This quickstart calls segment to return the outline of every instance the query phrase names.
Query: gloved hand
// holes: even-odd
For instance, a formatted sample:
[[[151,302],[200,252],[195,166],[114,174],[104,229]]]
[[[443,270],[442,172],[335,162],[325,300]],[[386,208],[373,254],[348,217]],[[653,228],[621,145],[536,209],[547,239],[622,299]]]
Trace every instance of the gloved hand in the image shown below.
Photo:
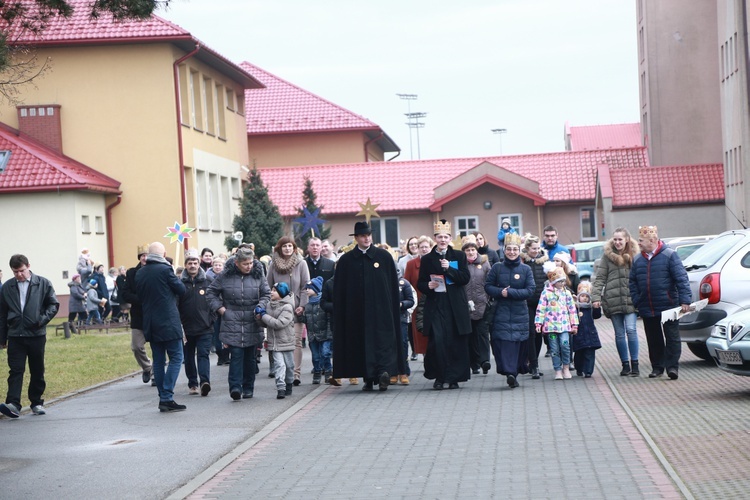
[[[257,316],[258,315],[262,317],[265,313],[266,315],[266,309],[259,305],[255,308],[254,312]]]

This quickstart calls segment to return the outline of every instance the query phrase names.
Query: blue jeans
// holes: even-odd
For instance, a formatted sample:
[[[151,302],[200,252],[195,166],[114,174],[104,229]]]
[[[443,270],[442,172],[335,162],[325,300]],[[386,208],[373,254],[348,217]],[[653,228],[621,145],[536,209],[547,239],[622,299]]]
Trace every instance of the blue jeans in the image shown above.
[[[99,310],[90,310],[92,311],[88,311],[88,316],[86,320],[86,325],[90,325],[92,321],[93,319],[96,324],[102,324],[102,320],[101,317]]]
[[[611,319],[615,332],[615,339],[618,352],[622,362],[637,361],[639,358],[638,353],[639,349],[639,345],[637,329],[637,313],[632,313],[624,314],[620,313],[611,315]]]
[[[246,347],[241,347],[229,346],[228,350],[231,356],[230,361],[228,377],[228,381],[230,393],[232,392],[239,391],[243,394],[249,394],[253,393],[256,374],[257,359],[256,356],[257,346],[254,345]]]
[[[332,372],[332,364],[331,360],[332,354],[332,340],[318,341],[311,338],[309,340],[309,344],[312,355],[313,368],[316,373]]]
[[[558,371],[562,369],[562,365],[570,365],[570,349],[569,332],[556,333],[555,331],[548,334],[549,342],[549,347],[553,364],[554,370]]]
[[[152,353],[152,364],[154,380],[158,390],[160,402],[166,402],[173,401],[174,393],[174,389],[181,367],[184,358],[183,353],[183,347],[182,338],[163,342],[150,342]],[[167,355],[169,358],[169,363],[166,367],[166,361]]]
[[[187,337],[187,341],[184,345],[185,367],[185,373],[188,379],[188,387],[199,387],[199,383],[210,383],[210,367],[209,354],[213,339],[213,333],[209,332],[201,335]],[[196,349],[197,351],[197,371],[196,368]]]

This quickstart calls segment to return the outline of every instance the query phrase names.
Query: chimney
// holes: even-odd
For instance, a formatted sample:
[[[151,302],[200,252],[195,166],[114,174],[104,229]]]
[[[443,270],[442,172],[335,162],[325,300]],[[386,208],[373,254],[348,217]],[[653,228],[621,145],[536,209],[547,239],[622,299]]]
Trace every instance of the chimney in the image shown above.
[[[62,155],[61,117],[60,119],[60,105],[34,105],[32,106],[17,106],[20,134],[28,136],[44,144]]]

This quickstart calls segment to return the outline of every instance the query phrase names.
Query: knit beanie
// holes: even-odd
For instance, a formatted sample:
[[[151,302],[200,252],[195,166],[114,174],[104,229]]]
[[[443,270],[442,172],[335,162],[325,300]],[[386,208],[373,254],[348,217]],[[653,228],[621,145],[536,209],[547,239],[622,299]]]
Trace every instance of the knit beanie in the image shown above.
[[[316,294],[321,293],[322,289],[323,282],[323,278],[319,276],[314,278],[307,283],[305,288],[308,289],[312,289]]]

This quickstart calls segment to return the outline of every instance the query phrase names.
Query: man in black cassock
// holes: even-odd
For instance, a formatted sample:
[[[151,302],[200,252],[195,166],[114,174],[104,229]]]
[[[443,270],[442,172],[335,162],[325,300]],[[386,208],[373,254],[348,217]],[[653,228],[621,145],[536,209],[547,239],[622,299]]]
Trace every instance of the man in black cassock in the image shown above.
[[[471,329],[469,306],[464,287],[471,280],[464,251],[456,250],[449,246],[451,239],[451,224],[442,219],[434,224],[436,245],[429,254],[422,256],[418,281],[418,288],[426,297],[424,309],[424,334],[429,337],[424,362],[424,377],[434,381],[433,388],[437,390],[443,389],[446,382],[451,390],[459,388],[458,382],[468,381],[471,376],[469,356],[469,336]]]
[[[356,222],[353,235],[358,245],[340,257],[337,263],[334,282],[333,313],[334,323],[333,378],[364,378],[364,391],[373,391],[373,385],[377,382],[381,391],[387,390],[391,374],[405,373],[405,356],[402,352],[401,344],[398,277],[395,262],[390,253],[373,245],[370,226],[365,222]]]

